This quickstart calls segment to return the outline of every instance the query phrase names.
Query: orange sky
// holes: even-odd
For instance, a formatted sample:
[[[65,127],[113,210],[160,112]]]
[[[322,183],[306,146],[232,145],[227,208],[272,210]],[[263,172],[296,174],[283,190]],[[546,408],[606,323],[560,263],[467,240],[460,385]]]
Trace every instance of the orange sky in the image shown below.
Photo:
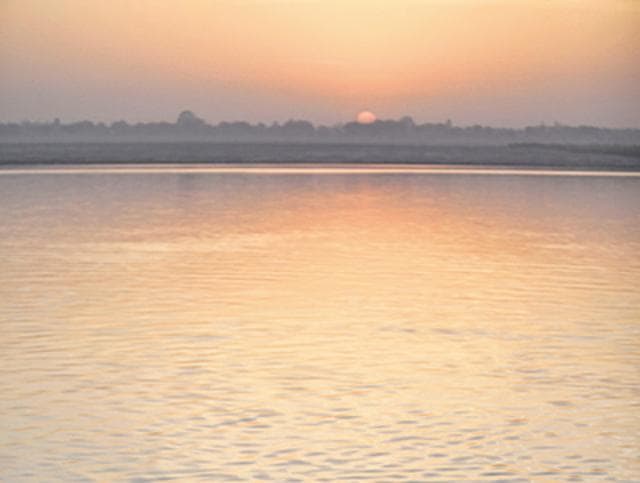
[[[55,0],[4,0],[0,5],[0,121],[30,118],[96,119],[108,121],[121,118],[134,120],[173,119],[180,110],[189,108],[210,121],[241,119],[267,122],[301,116],[320,123],[350,120],[358,110],[367,108],[384,118],[409,114],[421,121],[452,119],[456,122],[514,125],[554,121],[640,127],[640,2],[633,0],[522,0],[518,1],[444,0]]]

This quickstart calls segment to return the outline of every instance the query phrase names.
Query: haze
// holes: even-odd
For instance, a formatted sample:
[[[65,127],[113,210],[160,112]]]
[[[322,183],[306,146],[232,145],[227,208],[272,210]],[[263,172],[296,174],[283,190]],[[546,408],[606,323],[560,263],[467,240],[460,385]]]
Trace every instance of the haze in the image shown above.
[[[640,2],[630,0],[586,1],[408,1],[325,0],[321,1],[238,0],[184,0],[180,2],[113,0],[4,0],[0,5],[0,121],[47,120],[59,117],[67,121],[86,119],[105,121],[174,119],[177,112],[190,107],[210,122],[240,119],[255,122],[303,118],[322,123],[345,122],[367,108],[383,119],[411,115],[418,121],[451,119],[460,125],[477,123],[516,127],[543,121],[618,127],[640,127]]]

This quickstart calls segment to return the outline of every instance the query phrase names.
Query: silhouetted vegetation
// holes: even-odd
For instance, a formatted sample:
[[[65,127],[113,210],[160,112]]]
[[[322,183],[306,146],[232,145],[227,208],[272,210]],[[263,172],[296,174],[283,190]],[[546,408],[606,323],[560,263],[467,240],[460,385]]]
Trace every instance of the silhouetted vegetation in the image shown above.
[[[89,121],[64,123],[57,119],[52,122],[36,122],[8,123],[0,124],[0,142],[82,142],[183,141],[228,142],[295,142],[383,144],[512,145],[535,143],[538,149],[544,145],[552,145],[555,150],[561,144],[590,145],[587,152],[594,152],[593,146],[618,146],[605,148],[605,154],[633,155],[635,148],[623,148],[618,145],[640,145],[640,129],[615,129],[586,126],[567,126],[559,124],[532,126],[521,129],[487,127],[478,125],[470,126],[456,126],[450,122],[417,124],[409,116],[396,120],[379,120],[368,125],[350,122],[333,126],[316,126],[305,120],[290,120],[282,124],[276,122],[271,124],[240,122],[222,122],[215,125],[209,124],[190,111],[183,111],[174,123],[166,122],[130,123],[120,121],[109,124]]]

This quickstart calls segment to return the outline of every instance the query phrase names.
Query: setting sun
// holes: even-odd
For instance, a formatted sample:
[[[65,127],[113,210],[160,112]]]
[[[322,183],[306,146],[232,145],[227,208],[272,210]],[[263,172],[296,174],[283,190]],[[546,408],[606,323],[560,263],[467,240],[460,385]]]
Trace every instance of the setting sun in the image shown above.
[[[365,110],[366,111],[361,111],[357,116],[357,122],[361,124],[371,124],[375,122],[377,118],[376,117],[371,111]]]

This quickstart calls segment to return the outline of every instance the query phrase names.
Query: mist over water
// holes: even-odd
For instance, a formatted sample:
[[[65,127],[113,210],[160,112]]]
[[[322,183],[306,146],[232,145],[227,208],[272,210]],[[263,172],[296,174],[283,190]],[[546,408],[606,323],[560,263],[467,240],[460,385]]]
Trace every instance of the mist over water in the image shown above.
[[[90,170],[0,172],[0,479],[10,481],[54,479],[138,480],[166,478],[222,480],[260,480],[495,481],[636,480],[640,478],[640,178],[631,176],[544,175],[384,170],[305,173],[304,169],[220,172],[214,169]]]

